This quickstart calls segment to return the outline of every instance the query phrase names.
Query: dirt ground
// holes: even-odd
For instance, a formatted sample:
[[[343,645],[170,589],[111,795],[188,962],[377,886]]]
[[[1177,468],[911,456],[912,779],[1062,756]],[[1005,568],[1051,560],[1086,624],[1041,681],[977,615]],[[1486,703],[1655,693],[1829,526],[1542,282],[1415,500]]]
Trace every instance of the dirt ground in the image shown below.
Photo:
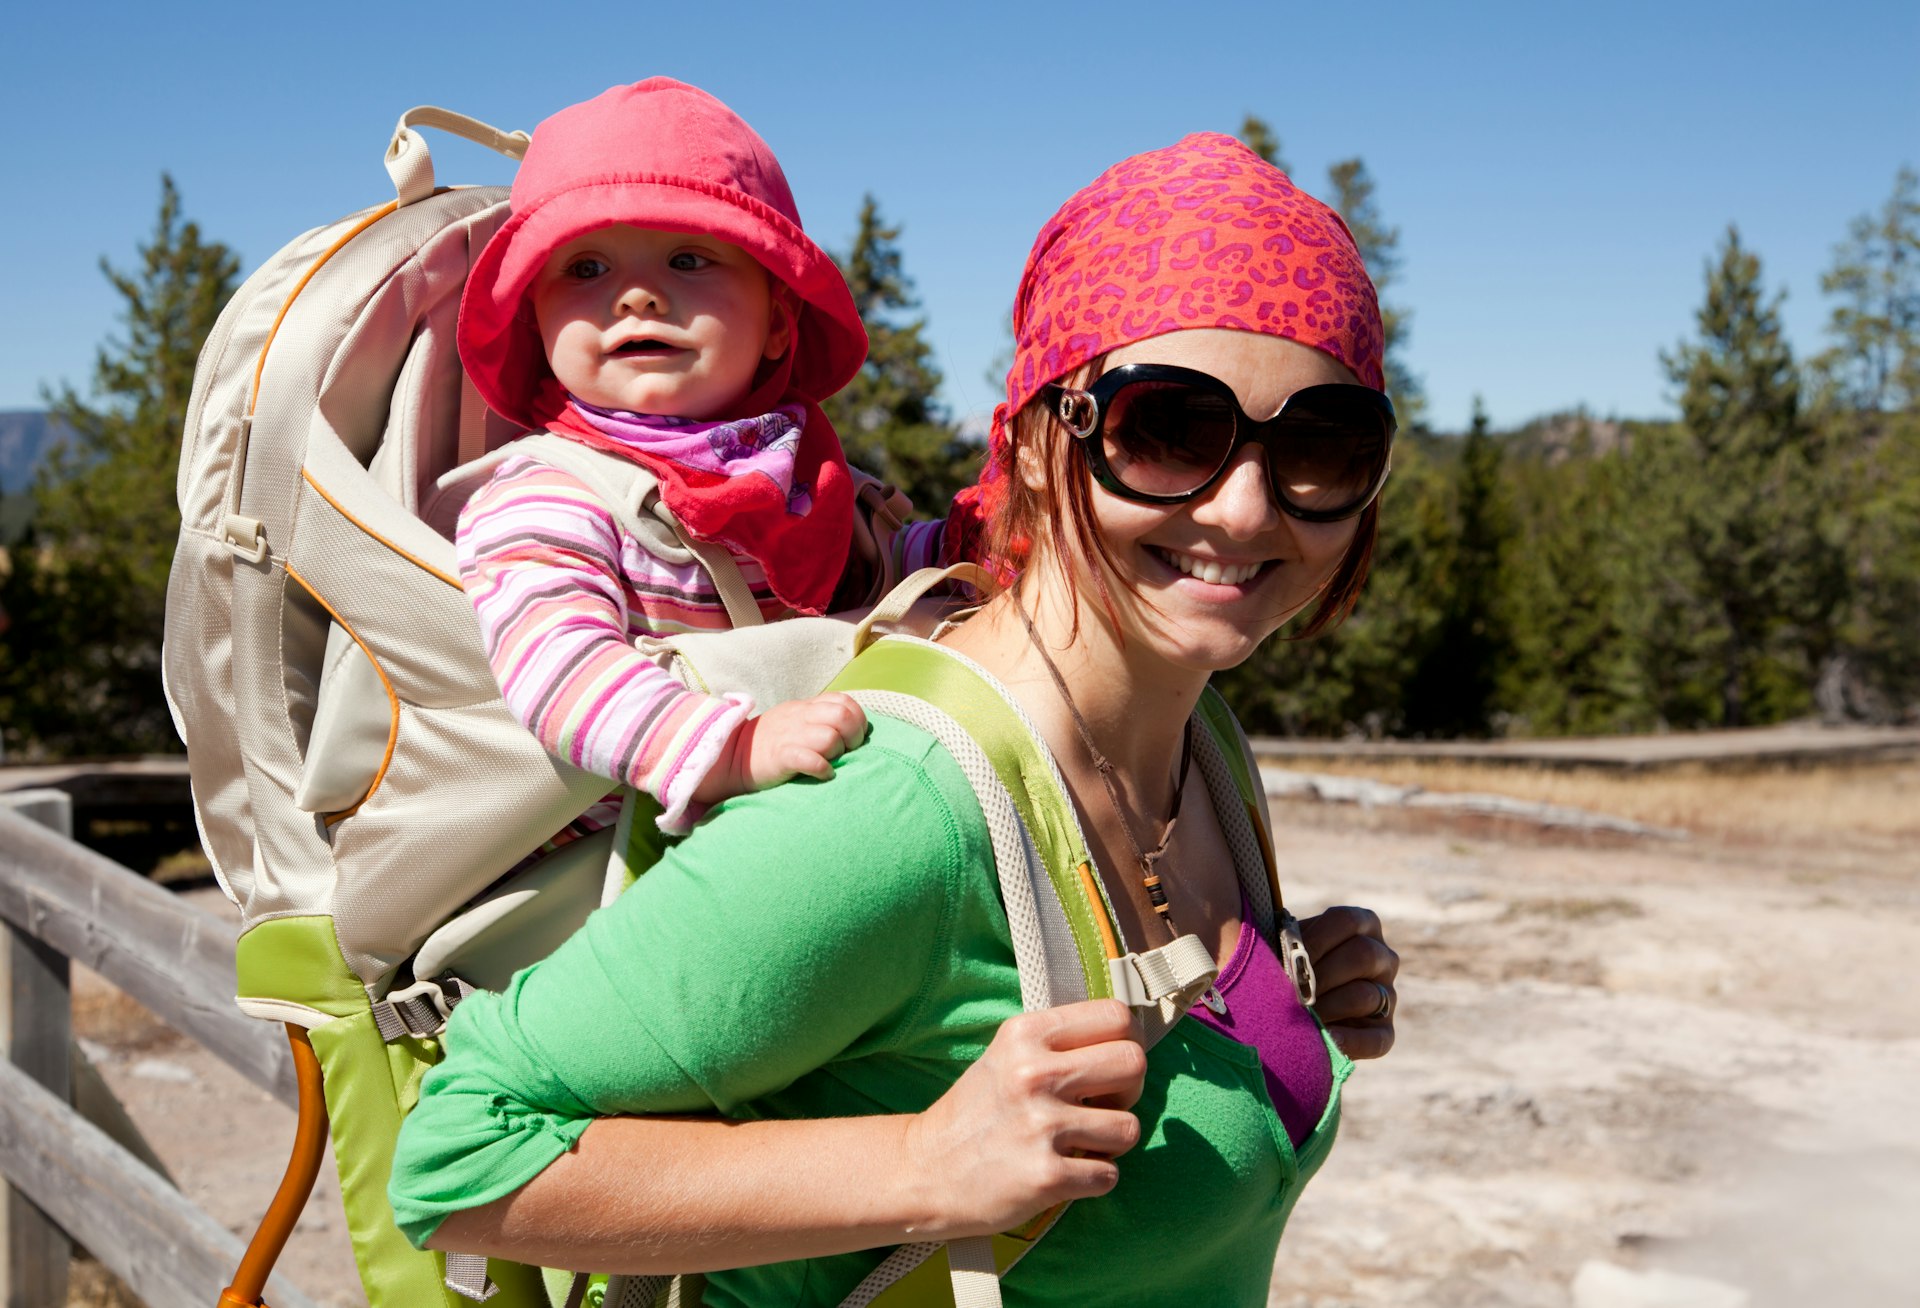
[[[1914,1304],[1920,1269],[1920,1000],[1909,966],[1920,953],[1920,801],[1920,770],[1892,774],[1913,815],[1890,831],[1824,830],[1818,822],[1719,830],[1683,843],[1543,834],[1521,825],[1291,802],[1275,804],[1289,903],[1302,914],[1336,901],[1374,906],[1402,957],[1398,1048],[1350,1081],[1341,1142],[1296,1211],[1277,1266],[1271,1303],[1282,1308],[1355,1308],[1391,1305],[1573,1305],[1577,1308]],[[87,1047],[186,1193],[236,1232],[247,1232],[273,1191],[292,1131],[291,1114],[89,976],[80,978],[77,1009]],[[322,1303],[360,1303],[330,1165],[281,1268]],[[188,891],[212,912],[226,909],[215,891]]]

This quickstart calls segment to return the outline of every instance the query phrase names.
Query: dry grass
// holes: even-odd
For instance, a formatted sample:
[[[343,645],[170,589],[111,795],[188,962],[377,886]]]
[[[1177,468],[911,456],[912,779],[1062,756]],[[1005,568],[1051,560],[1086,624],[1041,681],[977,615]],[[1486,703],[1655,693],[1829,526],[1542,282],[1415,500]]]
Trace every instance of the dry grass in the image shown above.
[[[143,1052],[179,1043],[186,1040],[137,1001],[92,973],[76,968],[72,999],[72,1021],[75,1034],[108,1046],[122,1053]]]
[[[117,1278],[97,1262],[82,1254],[76,1256],[70,1265],[68,1295],[65,1308],[143,1308],[143,1302]]]
[[[1366,777],[1397,784],[1416,784],[1433,791],[1495,793],[1531,801],[1572,806],[1731,841],[1841,842],[1869,847],[1898,847],[1920,842],[1920,763],[1908,762],[1742,770],[1710,769],[1695,765],[1639,773],[1387,759],[1315,759],[1300,769]]]

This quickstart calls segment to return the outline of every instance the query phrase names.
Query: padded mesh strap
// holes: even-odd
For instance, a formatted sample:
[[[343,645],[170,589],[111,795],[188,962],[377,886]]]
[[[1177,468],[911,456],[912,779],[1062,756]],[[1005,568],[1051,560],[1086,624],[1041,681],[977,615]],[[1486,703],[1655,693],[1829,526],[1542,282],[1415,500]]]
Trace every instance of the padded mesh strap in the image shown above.
[[[616,1275],[609,1277],[601,1308],[654,1308],[673,1279],[670,1275]]]

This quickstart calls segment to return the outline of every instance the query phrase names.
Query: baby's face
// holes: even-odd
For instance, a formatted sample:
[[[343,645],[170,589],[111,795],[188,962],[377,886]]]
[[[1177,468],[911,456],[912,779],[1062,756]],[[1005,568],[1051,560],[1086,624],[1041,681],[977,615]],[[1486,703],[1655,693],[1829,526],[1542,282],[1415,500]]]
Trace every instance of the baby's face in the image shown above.
[[[784,316],[774,313],[769,275],[755,259],[736,246],[710,236],[614,225],[586,234],[554,252],[538,275],[530,292],[548,363],[563,386],[579,399],[598,407],[698,420],[729,416],[748,391],[760,361],[781,356],[789,342]]]

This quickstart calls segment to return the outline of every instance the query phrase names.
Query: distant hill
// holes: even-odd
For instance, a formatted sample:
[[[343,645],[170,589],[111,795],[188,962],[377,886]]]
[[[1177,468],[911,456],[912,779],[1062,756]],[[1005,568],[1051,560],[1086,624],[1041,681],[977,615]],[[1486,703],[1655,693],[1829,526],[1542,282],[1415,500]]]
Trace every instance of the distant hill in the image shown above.
[[[66,427],[46,411],[0,411],[0,491],[10,495],[27,489],[46,451],[65,440],[68,434]]]

